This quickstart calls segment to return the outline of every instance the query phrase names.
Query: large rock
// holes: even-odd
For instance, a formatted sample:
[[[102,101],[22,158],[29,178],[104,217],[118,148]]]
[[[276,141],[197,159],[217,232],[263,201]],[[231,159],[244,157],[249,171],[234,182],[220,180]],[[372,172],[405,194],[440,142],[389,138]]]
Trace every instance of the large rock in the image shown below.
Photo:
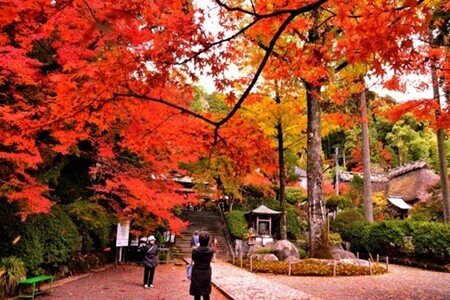
[[[295,245],[290,242],[287,240],[280,240],[272,244],[270,244],[270,248],[271,252],[275,254],[280,261],[292,256],[299,258],[299,255],[298,250]]]
[[[278,261],[279,259],[273,254],[254,254],[252,257],[253,260],[258,261]]]
[[[341,264],[357,265],[362,266],[369,267],[370,265],[369,261],[360,259],[343,259],[338,262]]]
[[[302,260],[299,257],[291,256],[288,257],[284,260],[289,263],[289,262],[292,263],[299,262]]]
[[[332,252],[333,259],[356,259],[356,257],[352,252],[348,251],[338,248],[333,248],[331,252]]]
[[[268,249],[270,251],[267,247],[263,247],[261,244],[257,243],[252,245],[251,245],[248,250],[247,256],[249,257],[255,254],[262,249]]]

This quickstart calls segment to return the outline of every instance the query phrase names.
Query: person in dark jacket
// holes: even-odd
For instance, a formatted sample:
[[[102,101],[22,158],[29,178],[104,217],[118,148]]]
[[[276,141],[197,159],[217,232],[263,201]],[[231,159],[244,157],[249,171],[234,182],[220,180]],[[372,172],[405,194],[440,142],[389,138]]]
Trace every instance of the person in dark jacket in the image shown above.
[[[153,285],[155,270],[157,263],[158,247],[155,242],[156,241],[155,237],[152,235],[148,237],[148,243],[144,248],[143,250],[145,254],[143,262],[144,264],[144,287],[147,288],[150,286],[151,288],[155,287]]]
[[[204,300],[209,300],[211,291],[211,277],[212,273],[211,266],[211,262],[213,255],[213,250],[208,246],[210,237],[207,232],[201,232],[199,235],[199,242],[200,246],[192,250],[192,259],[193,265],[190,289],[189,293],[193,296],[195,300],[200,300],[202,296]]]

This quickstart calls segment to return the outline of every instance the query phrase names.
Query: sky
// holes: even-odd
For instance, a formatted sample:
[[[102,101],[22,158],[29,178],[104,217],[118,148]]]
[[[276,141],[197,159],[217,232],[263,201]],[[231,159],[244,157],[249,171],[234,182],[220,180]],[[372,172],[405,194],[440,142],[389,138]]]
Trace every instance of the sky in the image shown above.
[[[410,100],[426,99],[433,99],[433,93],[431,87],[424,91],[419,90],[414,87],[420,83],[420,82],[431,83],[431,78],[424,76],[410,75],[405,77],[410,84],[407,85],[405,93],[395,91],[391,91],[384,88],[379,84],[373,83],[370,79],[366,79],[369,90],[376,92],[379,96],[390,96],[398,102],[404,102]],[[206,26],[204,29],[214,34],[214,33],[218,31],[218,25],[215,18],[217,15],[218,9],[216,5],[206,1],[199,0],[195,0],[196,5],[204,9],[210,15],[206,19]],[[199,84],[204,87],[205,91],[209,93],[215,92],[214,82],[206,76],[200,75],[200,80]],[[238,77],[239,71],[237,67],[232,64],[229,68],[228,75],[235,78]],[[387,71],[388,75],[389,71]]]
[[[394,91],[389,90],[384,88],[379,84],[374,84],[368,88],[381,96],[390,96],[398,102],[404,102],[410,100],[417,100],[426,98],[431,100],[433,97],[433,92],[431,87],[425,90],[419,90],[415,88],[416,84],[421,81],[426,83],[431,84],[431,77],[423,76],[420,77],[416,75],[405,76],[411,83],[406,86],[406,91],[405,93]]]
[[[405,93],[394,91],[389,90],[382,87],[381,84],[372,83],[368,83],[369,90],[376,92],[380,96],[390,96],[398,102],[404,102],[410,100],[429,99],[433,99],[433,93],[431,88],[423,91],[415,88],[416,82],[422,81],[427,83],[431,83],[431,78],[427,78],[426,76],[419,77],[415,75],[405,76],[412,84],[407,85]],[[204,88],[207,93],[211,93],[215,92],[214,84],[212,80],[206,76],[200,76],[200,80],[199,84]],[[229,72],[230,76],[235,76],[239,72],[237,66],[231,66]]]

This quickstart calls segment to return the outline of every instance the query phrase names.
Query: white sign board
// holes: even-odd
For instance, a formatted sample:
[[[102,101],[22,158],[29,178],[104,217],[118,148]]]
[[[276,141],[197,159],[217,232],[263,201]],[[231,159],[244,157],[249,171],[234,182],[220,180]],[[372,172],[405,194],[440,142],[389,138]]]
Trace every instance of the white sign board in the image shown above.
[[[117,247],[124,247],[128,246],[129,240],[130,221],[125,221],[125,222],[117,224],[116,246]]]

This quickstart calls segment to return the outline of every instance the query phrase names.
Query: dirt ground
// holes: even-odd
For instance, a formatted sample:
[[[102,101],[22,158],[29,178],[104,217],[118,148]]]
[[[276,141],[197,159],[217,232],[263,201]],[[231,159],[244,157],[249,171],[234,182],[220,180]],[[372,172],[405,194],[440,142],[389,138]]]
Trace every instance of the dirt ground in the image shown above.
[[[143,267],[136,264],[124,264],[126,265],[113,266],[102,271],[70,279],[66,279],[61,282],[55,282],[54,292],[49,294],[43,294],[37,297],[38,300],[51,299],[89,299],[89,300],[102,299],[194,299],[189,294],[189,288],[190,282],[186,277],[185,267],[182,265],[178,266],[171,264],[166,265],[162,264],[158,265],[156,269],[154,283],[154,288],[144,288],[142,283],[143,279]],[[213,288],[211,299],[216,300],[222,300],[227,299],[217,289]]]
[[[390,272],[384,275],[370,276],[340,277],[313,277],[281,276],[258,274],[261,276],[296,289],[322,299],[351,300],[365,300],[369,299],[378,300],[384,299],[401,300],[446,300],[450,299],[450,273],[435,272],[395,265],[390,265]],[[156,270],[154,288],[145,289],[142,285],[143,267],[136,264],[127,264],[119,266],[113,266],[104,270],[86,275],[66,279],[56,282],[54,293],[41,295],[36,299],[159,299],[194,299],[189,294],[189,280],[187,279],[184,265],[159,265]],[[228,299],[217,290],[213,288],[211,299],[222,300]],[[270,285],[262,287],[270,289]],[[268,299],[266,296],[258,299]],[[239,286],[239,281],[234,284]]]

